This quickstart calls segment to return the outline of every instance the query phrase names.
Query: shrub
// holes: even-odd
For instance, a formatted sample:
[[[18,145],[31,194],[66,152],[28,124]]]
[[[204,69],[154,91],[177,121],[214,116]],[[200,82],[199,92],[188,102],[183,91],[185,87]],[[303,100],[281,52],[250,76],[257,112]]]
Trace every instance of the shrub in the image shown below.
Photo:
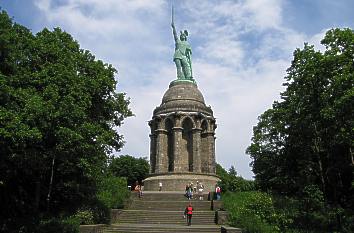
[[[93,217],[93,223],[96,224],[108,224],[110,221],[110,208],[102,201],[97,198],[92,200],[87,204],[88,205],[82,208],[85,209],[92,211]]]
[[[275,196],[273,198],[277,213],[286,217],[283,218],[289,221],[281,223],[280,228],[284,231],[282,232],[293,233],[309,233],[340,232],[345,233],[354,232],[354,218],[353,211],[339,207],[338,205],[334,206],[325,203],[322,192],[315,186],[311,185],[306,187],[301,193],[300,197],[294,198],[295,197]]]
[[[98,191],[97,195],[98,199],[99,200],[105,204],[109,209],[114,208],[123,208],[124,206],[123,204],[125,199],[129,197],[129,192],[127,189],[127,182],[126,178],[116,177],[115,177],[111,175],[106,175],[108,176],[104,177],[98,187]]]
[[[72,221],[80,222],[78,223],[81,225],[87,225],[94,224],[94,214],[92,210],[90,209],[79,209],[76,213],[76,214],[72,216],[73,217],[69,219]]]
[[[36,232],[41,233],[79,233],[79,225],[77,221],[74,221],[71,219],[70,219],[50,218],[52,219],[42,220],[39,225]]]
[[[252,214],[247,214],[249,215],[244,215],[242,221],[242,228],[244,228],[243,232],[246,233],[272,233],[279,232],[278,228],[263,221],[257,216]]]
[[[129,193],[127,189],[127,183],[125,178],[115,177],[110,174],[106,174],[105,176],[101,177],[98,185],[98,189],[96,197],[87,202],[84,206],[79,209],[74,216],[81,224],[89,224],[106,223],[106,224],[110,222],[110,209],[115,208],[123,208],[123,204],[125,199],[129,197]]]
[[[284,216],[277,214],[275,210],[273,205],[273,201],[271,196],[265,193],[255,191],[246,192],[232,193],[229,192],[224,195],[223,198],[225,208],[229,211],[229,220],[230,225],[237,227],[241,227],[246,232],[252,233],[253,232],[280,232],[279,223],[284,221]]]

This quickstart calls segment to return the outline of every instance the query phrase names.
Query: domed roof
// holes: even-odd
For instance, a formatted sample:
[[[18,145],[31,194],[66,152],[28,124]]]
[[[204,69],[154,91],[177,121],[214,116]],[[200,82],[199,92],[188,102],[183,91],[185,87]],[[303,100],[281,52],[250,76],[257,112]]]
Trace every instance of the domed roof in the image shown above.
[[[196,84],[189,82],[176,82],[170,84],[169,88],[165,93],[162,99],[162,104],[164,104],[170,101],[182,100],[195,101],[205,104],[203,95],[202,94],[198,89]]]
[[[205,104],[204,98],[202,94],[197,87],[198,86],[194,83],[186,81],[175,81],[170,84],[169,89],[165,93],[162,99],[161,105],[155,109],[154,114],[166,113],[171,112],[180,111],[184,111],[201,112],[208,115],[212,115],[212,111],[209,106],[208,108]]]

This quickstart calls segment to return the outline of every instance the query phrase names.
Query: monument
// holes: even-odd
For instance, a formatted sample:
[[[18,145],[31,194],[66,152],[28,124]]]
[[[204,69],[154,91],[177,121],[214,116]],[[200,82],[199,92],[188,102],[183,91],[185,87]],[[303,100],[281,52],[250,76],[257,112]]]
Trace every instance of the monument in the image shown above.
[[[173,7],[172,9],[172,21],[171,25],[175,42],[175,49],[173,60],[175,62],[177,74],[177,79],[171,82],[168,89],[163,96],[161,105],[155,108],[152,119],[149,124],[151,130],[150,139],[150,174],[148,178],[144,180],[144,189],[148,191],[159,190],[162,184],[161,191],[184,191],[187,184],[201,182],[204,186],[204,191],[214,191],[216,184],[219,180],[215,172],[215,136],[216,122],[211,108],[206,106],[203,95],[198,89],[196,82],[193,77],[191,56],[192,50],[190,45],[187,40],[188,34],[187,30],[181,31],[178,38],[173,19]]]

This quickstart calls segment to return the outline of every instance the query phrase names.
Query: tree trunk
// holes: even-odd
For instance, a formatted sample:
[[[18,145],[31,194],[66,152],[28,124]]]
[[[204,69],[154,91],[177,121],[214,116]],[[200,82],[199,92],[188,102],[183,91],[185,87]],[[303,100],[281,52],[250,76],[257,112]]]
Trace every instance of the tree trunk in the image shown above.
[[[51,173],[51,174],[49,186],[47,198],[47,210],[49,210],[49,206],[50,202],[51,194],[53,182],[54,171],[55,159],[56,158],[55,153],[52,160]]]
[[[325,174],[324,171],[322,160],[320,154],[320,143],[321,139],[318,135],[318,133],[316,129],[316,124],[315,126],[315,132],[314,147],[314,151],[317,161],[317,163],[319,171],[321,183],[323,193],[326,193],[326,186],[324,174]]]
[[[35,184],[35,201],[34,206],[35,210],[33,211],[38,212],[39,205],[40,199],[40,181],[36,181]]]

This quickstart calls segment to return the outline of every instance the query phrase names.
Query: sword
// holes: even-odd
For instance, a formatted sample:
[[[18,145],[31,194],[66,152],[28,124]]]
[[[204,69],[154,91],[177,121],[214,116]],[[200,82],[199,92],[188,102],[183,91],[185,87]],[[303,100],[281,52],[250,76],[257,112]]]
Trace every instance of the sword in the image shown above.
[[[171,24],[174,24],[174,9],[173,0],[171,0]]]

